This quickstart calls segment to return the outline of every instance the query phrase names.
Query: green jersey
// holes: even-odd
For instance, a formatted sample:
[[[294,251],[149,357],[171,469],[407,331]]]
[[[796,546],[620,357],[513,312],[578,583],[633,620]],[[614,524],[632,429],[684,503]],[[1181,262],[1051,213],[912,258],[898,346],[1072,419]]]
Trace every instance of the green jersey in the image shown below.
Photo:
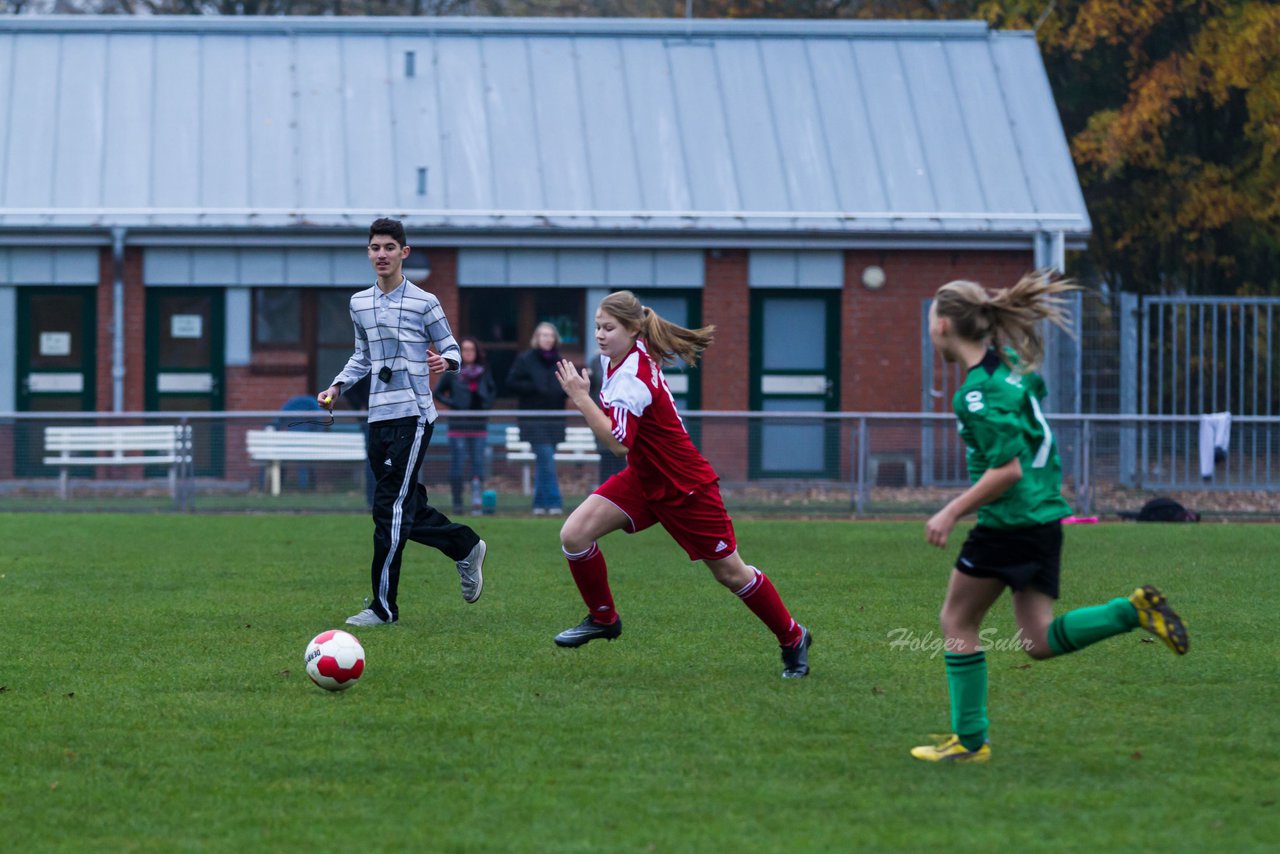
[[[982,362],[972,368],[952,401],[958,418],[960,434],[966,446],[968,471],[971,481],[976,483],[987,470],[1004,465],[1016,457],[1021,461],[1022,478],[993,502],[979,509],[978,524],[998,529],[1015,529],[1054,522],[1070,514],[1070,508],[1061,494],[1061,465],[1054,436],[1038,404],[1047,391],[1039,374],[1012,372],[993,350],[989,350]]]

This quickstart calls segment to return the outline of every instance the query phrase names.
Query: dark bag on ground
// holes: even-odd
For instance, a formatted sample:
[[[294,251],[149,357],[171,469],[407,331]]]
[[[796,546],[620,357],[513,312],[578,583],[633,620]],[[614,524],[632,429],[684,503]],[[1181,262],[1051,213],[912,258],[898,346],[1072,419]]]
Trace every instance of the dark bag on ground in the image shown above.
[[[1135,520],[1141,522],[1200,522],[1200,514],[1186,508],[1175,500],[1165,497],[1158,497],[1149,501],[1137,512],[1123,512],[1119,514],[1122,518]]]

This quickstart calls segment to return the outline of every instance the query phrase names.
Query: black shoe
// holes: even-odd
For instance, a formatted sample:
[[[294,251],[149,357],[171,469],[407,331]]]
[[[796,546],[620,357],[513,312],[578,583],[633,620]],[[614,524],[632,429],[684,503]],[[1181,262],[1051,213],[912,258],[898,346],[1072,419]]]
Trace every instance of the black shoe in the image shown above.
[[[611,641],[620,636],[622,628],[620,617],[608,625],[597,623],[588,615],[581,623],[556,635],[553,641],[560,647],[578,647],[585,644],[594,639],[603,638]]]
[[[802,636],[796,644],[790,647],[781,647],[781,655],[784,666],[782,678],[787,679],[802,678],[807,676],[809,672],[808,659],[808,650],[812,642],[812,636],[808,629],[801,625]]]

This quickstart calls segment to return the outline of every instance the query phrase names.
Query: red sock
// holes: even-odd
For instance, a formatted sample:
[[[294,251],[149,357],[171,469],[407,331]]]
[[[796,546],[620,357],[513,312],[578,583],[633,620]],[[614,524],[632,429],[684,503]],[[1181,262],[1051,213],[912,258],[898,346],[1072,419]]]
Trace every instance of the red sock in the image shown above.
[[[772,583],[763,572],[751,567],[755,578],[735,593],[759,619],[775,634],[781,646],[788,647],[798,642],[802,636],[801,628],[792,617]]]
[[[607,577],[607,564],[596,543],[593,542],[589,549],[579,554],[571,554],[562,548],[568,562],[573,578],[588,609],[590,617],[597,623],[611,626],[618,618]]]

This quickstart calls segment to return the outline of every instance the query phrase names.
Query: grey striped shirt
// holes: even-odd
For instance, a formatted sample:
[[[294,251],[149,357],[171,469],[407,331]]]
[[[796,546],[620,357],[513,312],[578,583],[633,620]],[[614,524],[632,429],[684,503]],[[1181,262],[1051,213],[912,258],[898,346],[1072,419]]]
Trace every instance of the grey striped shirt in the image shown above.
[[[438,418],[431,391],[426,355],[428,345],[455,366],[462,364],[460,350],[437,298],[405,279],[391,294],[383,294],[376,284],[353,295],[349,305],[355,336],[355,348],[352,356],[332,383],[346,388],[372,372],[369,401],[369,423],[411,416],[425,417],[429,424]],[[390,383],[384,383],[377,375],[384,365],[393,371]]]

